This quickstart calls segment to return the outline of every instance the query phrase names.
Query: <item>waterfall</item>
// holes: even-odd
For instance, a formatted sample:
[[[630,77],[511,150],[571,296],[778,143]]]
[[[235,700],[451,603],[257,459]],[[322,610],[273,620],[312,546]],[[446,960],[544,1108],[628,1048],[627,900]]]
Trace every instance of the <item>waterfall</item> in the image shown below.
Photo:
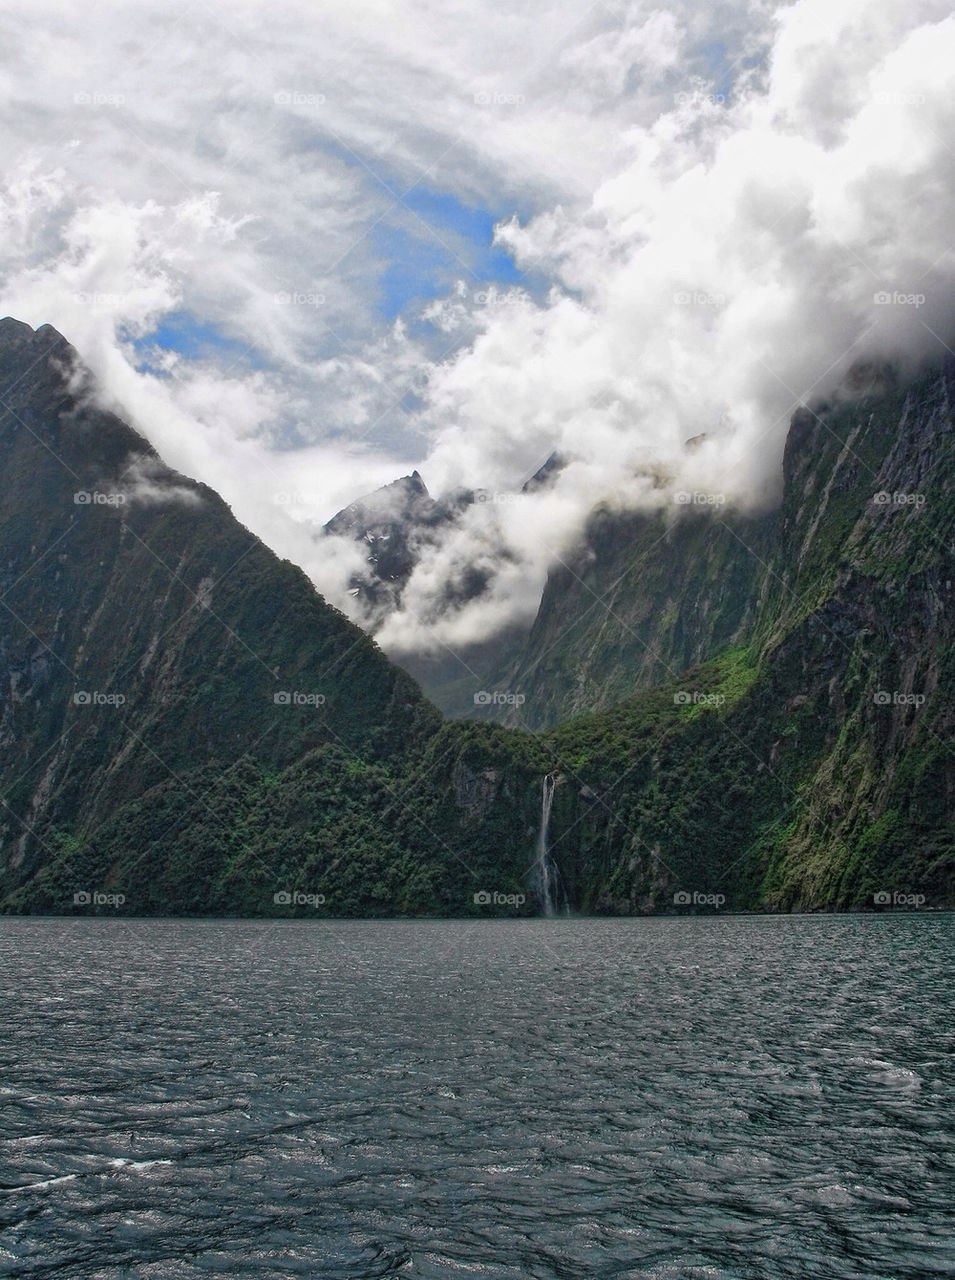
[[[536,886],[541,908],[545,916],[552,916],[555,912],[555,906],[557,870],[549,851],[549,824],[556,783],[556,775],[548,774],[543,778],[541,820],[537,846],[535,869]]]

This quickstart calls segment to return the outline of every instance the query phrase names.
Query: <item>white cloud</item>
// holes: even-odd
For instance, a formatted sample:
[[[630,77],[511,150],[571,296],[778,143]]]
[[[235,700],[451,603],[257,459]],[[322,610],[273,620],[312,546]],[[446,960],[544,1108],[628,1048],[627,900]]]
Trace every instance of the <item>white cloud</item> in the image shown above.
[[[789,417],[798,403],[831,391],[854,362],[864,357],[938,353],[952,336],[955,269],[950,223],[955,157],[955,20],[934,6],[802,1],[783,13],[767,85],[728,105],[695,96],[640,133],[631,163],[599,187],[583,220],[556,209],[500,233],[520,261],[546,267],[563,284],[543,306],[531,302],[492,314],[478,339],[433,373],[430,403],[437,426],[425,478],[449,487],[479,473],[486,484],[508,485],[553,446],[579,460],[558,479],[555,498],[568,502],[558,522],[544,519],[551,497],[530,498],[520,518],[541,545],[520,548],[529,584],[539,581],[542,563],[567,551],[595,499],[653,505],[671,499],[674,488],[718,492],[737,505],[765,501],[775,490]],[[415,645],[424,605],[412,593],[406,617],[394,618],[383,638]],[[479,635],[490,606],[482,601],[452,623],[456,637]],[[640,478],[648,451],[672,482],[664,494]],[[688,454],[683,442],[704,431],[711,439]],[[458,543],[447,548],[448,571],[466,554]],[[520,547],[519,530],[506,530],[502,545]],[[510,566],[500,586],[500,599],[510,596]],[[428,580],[441,581],[441,564],[430,563]]]
[[[10,0],[6,18],[15,35],[0,54],[2,310],[36,324],[51,321],[83,352],[110,397],[174,467],[219,489],[245,524],[305,569],[344,608],[357,553],[345,543],[316,545],[313,527],[351,499],[419,465],[433,492],[459,485],[511,490],[556,447],[573,459],[552,492],[509,504],[477,504],[444,545],[428,552],[381,640],[395,647],[469,641],[531,610],[549,564],[572,543],[594,502],[664,504],[676,486],[724,491],[739,502],[772,492],[792,404],[827,387],[860,355],[928,351],[950,332],[955,22],[937,0],[749,0],[715,5],[612,2],[584,10],[567,0],[542,0],[520,12],[487,4],[369,0],[317,9],[303,0],[243,0],[227,9],[107,0],[93,9],[68,0]],[[490,284],[468,272],[466,237],[401,202],[412,188],[503,212],[497,239],[527,274],[526,285]],[[381,233],[388,226],[426,245],[436,236],[466,261],[421,313],[390,320],[381,311],[382,279],[399,251]],[[209,326],[197,354],[157,356],[146,371],[135,343],[178,312]],[[472,563],[495,571],[487,597],[457,613],[440,613],[446,582]],[[690,454],[682,443],[705,430],[713,439]],[[875,303],[880,292],[925,301]]]

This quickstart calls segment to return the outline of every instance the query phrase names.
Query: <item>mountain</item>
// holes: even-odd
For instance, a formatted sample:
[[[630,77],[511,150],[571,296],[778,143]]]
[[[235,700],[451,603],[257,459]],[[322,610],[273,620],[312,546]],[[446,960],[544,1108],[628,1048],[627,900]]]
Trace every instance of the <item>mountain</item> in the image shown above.
[[[904,378],[884,369],[859,378],[849,397],[795,415],[786,448],[781,507],[764,517],[680,513],[675,521],[596,512],[574,577],[548,585],[532,652],[518,659],[542,720],[568,719],[536,733],[475,721],[447,721],[366,635],[321,599],[301,571],[267,551],[211,490],[169,470],[137,432],[101,408],[77,355],[57,332],[0,321],[0,452],[7,482],[0,493],[0,901],[5,911],[349,915],[530,913],[541,906],[537,861],[545,797],[554,788],[546,850],[561,895],[572,908],[595,912],[866,907],[955,904],[955,835],[952,416],[955,373],[952,361]],[[563,653],[544,652],[564,625],[568,634]],[[613,589],[612,609],[582,603]]]
[[[464,488],[440,500],[433,499],[419,473],[415,471],[359,499],[336,514],[323,526],[322,535],[348,539],[360,546],[368,568],[351,576],[348,588],[357,605],[356,619],[371,635],[376,635],[388,617],[400,608],[406,586],[415,568],[453,529],[466,509],[486,496]],[[477,644],[398,654],[393,659],[432,696],[441,697],[442,690],[494,662],[505,648],[515,650],[526,634],[522,628]],[[487,573],[472,565],[434,603],[438,613],[479,597],[488,585]]]
[[[873,908],[878,894],[899,906],[955,903],[955,634],[955,496],[952,440],[955,360],[902,377],[890,367],[856,369],[842,396],[794,415],[785,450],[781,505],[762,516],[687,508],[672,515],[595,512],[579,553],[551,575],[525,650],[486,685],[524,696],[524,702],[485,709],[537,727],[557,776],[550,846],[571,902],[586,911],[631,912],[672,908],[675,894],[717,895],[736,909]],[[484,777],[495,774],[495,761],[483,760]],[[475,680],[459,700],[465,709]]]
[[[771,550],[777,519],[775,511],[756,517],[731,512],[716,520],[711,512],[678,509],[675,513],[620,512],[601,508],[592,513],[579,548],[549,573],[531,631],[514,638],[471,678],[428,690],[446,715],[467,716],[476,690],[492,690],[505,695],[478,711],[485,718],[534,730],[549,728],[582,713],[608,707],[639,691],[668,683],[681,672],[745,641],[755,624],[762,585],[762,562]]]
[[[440,725],[440,717],[405,673],[386,661],[372,640],[321,599],[300,569],[277,558],[236,521],[216,493],[167,469],[141,435],[91,401],[89,379],[70,345],[49,326],[34,330],[9,318],[0,324],[0,449],[6,481],[0,500],[0,727],[3,813],[0,822],[0,900],[13,909],[69,910],[75,892],[121,892],[135,911],[272,911],[274,894],[308,881],[340,912],[430,908],[442,895],[434,888],[452,855],[416,823],[401,801],[409,773]]]
[[[400,604],[402,592],[425,549],[436,544],[441,535],[455,520],[460,510],[474,501],[474,495],[464,490],[445,502],[432,499],[419,473],[415,470],[410,476],[402,477],[353,503],[339,512],[323,526],[323,534],[348,538],[360,544],[366,552],[367,571],[353,577],[349,585],[351,593],[364,605],[371,629]]]
[[[415,471],[359,499],[336,514],[322,527],[322,535],[348,538],[362,549],[368,568],[352,576],[347,587],[357,604],[356,619],[371,635],[377,635],[389,616],[400,608],[405,589],[415,569],[451,534],[468,508],[497,498],[484,490],[460,489],[438,500],[433,499],[419,473]],[[528,634],[526,622],[503,628],[487,639],[453,646],[439,644],[422,651],[400,651],[392,659],[414,678],[447,716],[507,720],[498,705],[483,702],[480,695],[485,686],[496,681],[525,650]],[[437,617],[485,594],[492,572],[475,564],[466,567],[432,602]],[[521,487],[521,493],[536,492],[550,485],[566,464],[566,459],[554,451]]]
[[[785,449],[782,506],[750,542],[757,586],[726,594],[739,565],[739,526],[717,517],[712,522],[714,557],[723,546],[726,568],[705,556],[705,575],[714,587],[700,598],[699,616],[729,598],[730,646],[702,666],[609,710],[571,721],[548,736],[563,767],[554,806],[555,852],[580,904],[598,911],[661,909],[677,893],[723,896],[729,906],[779,909],[955,903],[955,501],[952,446],[955,361],[951,360],[902,380],[886,369],[858,372],[851,399],[796,413]]]
[[[780,583],[793,581],[793,563],[832,567],[841,557],[851,562],[868,514],[883,515],[872,494],[890,492],[886,508],[912,538],[926,527],[936,531],[935,549],[944,556],[947,514],[942,480],[939,496],[900,505],[890,494],[909,491],[900,444],[937,393],[944,401],[948,365],[903,380],[889,368],[855,370],[841,397],[795,415],[784,462],[782,503],[751,516],[722,506],[677,505],[670,512],[622,512],[599,507],[592,515],[579,548],[549,573],[532,630],[495,663],[453,687],[430,691],[447,715],[465,715],[474,689],[497,688],[519,696],[487,705],[484,717],[536,730],[549,728],[580,714],[607,708],[636,693],[666,685],[686,669],[744,645],[762,654],[767,632],[787,625]],[[952,469],[943,434],[934,433],[931,442],[942,477]],[[841,430],[848,431],[844,455],[833,446]],[[856,529],[847,525],[847,510],[861,521]],[[792,528],[799,527],[803,541],[794,546]]]
[[[431,653],[401,653],[396,658],[449,718],[476,718],[532,729],[550,728],[578,714],[610,706],[638,690],[655,687],[745,638],[755,619],[764,558],[771,553],[777,520],[775,509],[756,517],[729,511],[718,521],[698,506],[677,506],[668,512],[633,512],[596,508],[577,549],[550,571],[533,627],[515,626],[484,641]],[[369,572],[354,579],[351,588],[369,607],[364,625],[373,633],[400,601],[402,591],[426,548],[437,544],[465,505],[459,501],[434,502],[416,471],[347,507],[325,526],[325,532],[348,536],[368,547]],[[567,463],[555,452],[520,488],[524,494],[547,487]],[[476,579],[467,598],[477,597],[485,585]],[[482,501],[484,493],[468,493],[468,501]]]

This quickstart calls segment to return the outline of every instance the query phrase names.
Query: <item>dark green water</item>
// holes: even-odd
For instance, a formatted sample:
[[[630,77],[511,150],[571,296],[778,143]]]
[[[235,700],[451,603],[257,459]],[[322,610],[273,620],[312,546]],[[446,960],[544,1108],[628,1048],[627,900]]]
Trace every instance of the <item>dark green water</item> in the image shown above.
[[[892,1278],[955,1275],[955,1032],[952,977],[954,917],[913,913],[881,916],[493,922],[297,923],[0,919],[0,1105],[0,1275],[103,1278],[284,1277],[511,1277]]]

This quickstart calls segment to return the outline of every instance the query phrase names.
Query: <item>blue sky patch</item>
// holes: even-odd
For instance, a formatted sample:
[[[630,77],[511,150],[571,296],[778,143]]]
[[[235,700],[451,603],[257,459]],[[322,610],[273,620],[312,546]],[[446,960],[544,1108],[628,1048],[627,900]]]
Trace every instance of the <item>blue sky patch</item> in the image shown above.
[[[238,366],[264,368],[264,363],[253,349],[248,349],[247,345],[225,335],[215,325],[199,321],[188,312],[170,312],[151,334],[132,340],[139,359],[139,367],[155,373],[160,371],[151,358],[154,348],[175,352],[189,359],[214,359],[218,361],[232,359]]]
[[[477,289],[491,282],[504,286],[526,283],[524,275],[515,265],[509,254],[493,244],[494,225],[507,213],[467,206],[452,196],[415,187],[371,234],[373,246],[389,264],[380,279],[379,310],[390,320],[449,292],[456,280],[463,279]]]

